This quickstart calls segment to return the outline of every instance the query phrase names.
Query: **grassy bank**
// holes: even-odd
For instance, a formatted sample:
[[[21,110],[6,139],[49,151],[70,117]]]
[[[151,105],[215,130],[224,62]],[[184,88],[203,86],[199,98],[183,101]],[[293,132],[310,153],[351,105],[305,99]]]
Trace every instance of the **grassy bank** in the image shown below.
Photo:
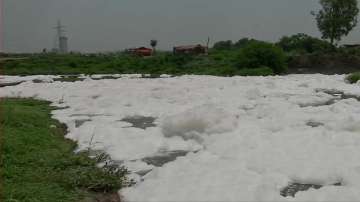
[[[186,74],[205,75],[227,76],[232,75],[246,75],[249,71],[251,74],[268,75],[274,73],[269,67],[263,71],[265,67],[253,68],[250,71],[248,67],[238,68],[236,58],[232,59],[234,53],[230,53],[226,51],[212,52],[208,55],[201,55],[197,56],[191,55],[184,55],[176,56],[171,53],[160,52],[155,56],[144,58],[129,55],[121,53],[105,55],[92,55],[70,54],[66,55],[46,54],[33,55],[23,60],[14,60],[4,62],[3,71],[6,75],[38,75],[40,74],[51,75],[92,74],[159,74],[182,75]]]
[[[61,74],[142,74],[161,74],[182,75],[186,74],[203,75],[226,76],[240,75],[244,76],[251,75],[262,75],[264,76],[276,74],[280,74],[286,72],[286,58],[283,50],[273,44],[259,41],[253,41],[244,46],[228,50],[220,49],[211,49],[208,54],[201,55],[183,54],[179,54],[175,55],[170,52],[164,52],[158,51],[155,56],[147,57],[140,57],[121,52],[117,53],[101,54],[68,54],[64,55],[52,54],[42,54],[28,55],[24,60],[10,60],[3,62],[3,72],[8,75],[12,75]]]
[[[124,185],[126,181],[125,176],[127,170],[121,169],[114,172],[109,172],[104,168],[96,168],[96,159],[90,159],[86,153],[76,154],[73,152],[76,147],[75,143],[69,140],[64,139],[65,127],[55,120],[51,119],[50,112],[53,108],[49,106],[48,102],[29,99],[2,99],[1,104],[2,112],[1,121],[2,133],[1,162],[0,166],[2,191],[0,201],[10,202],[11,201],[34,201],[53,202],[80,201],[85,198],[96,200],[97,197],[114,197],[114,193]]]

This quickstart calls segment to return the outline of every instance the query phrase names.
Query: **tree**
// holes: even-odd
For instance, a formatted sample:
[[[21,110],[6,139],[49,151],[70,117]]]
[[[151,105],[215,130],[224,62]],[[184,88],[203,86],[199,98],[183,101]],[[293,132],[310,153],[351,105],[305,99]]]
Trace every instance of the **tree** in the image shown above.
[[[257,41],[249,43],[245,48],[240,49],[240,53],[238,57],[237,65],[240,69],[243,68],[248,68],[250,69],[267,67],[272,69],[274,73],[279,74],[286,72],[287,68],[286,60],[286,56],[284,52],[281,48],[270,43]]]
[[[317,13],[313,12],[312,13],[316,18],[318,28],[322,34],[322,38],[330,40],[330,43],[333,45],[337,44],[343,36],[347,36],[352,29],[357,25],[357,16],[359,12],[357,0],[319,0],[322,7]]]
[[[234,47],[238,48],[242,48],[248,45],[249,43],[250,41],[251,43],[252,38],[251,40],[247,38],[243,38],[241,39],[234,44]]]
[[[153,52],[155,52],[155,49],[157,45],[158,41],[156,40],[152,40],[151,39],[150,44],[153,49]]]

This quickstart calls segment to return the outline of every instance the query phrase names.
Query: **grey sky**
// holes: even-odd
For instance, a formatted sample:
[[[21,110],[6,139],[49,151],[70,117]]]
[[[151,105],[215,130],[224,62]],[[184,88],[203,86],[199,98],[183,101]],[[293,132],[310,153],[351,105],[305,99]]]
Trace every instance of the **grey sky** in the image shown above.
[[[66,26],[70,49],[77,51],[110,51],[139,46],[148,46],[150,39],[155,38],[159,40],[159,49],[170,49],[174,45],[183,45],[197,43],[205,43],[208,36],[214,41],[231,39],[235,41],[243,37],[249,37],[272,41],[278,40],[281,36],[303,32],[315,36],[319,36],[313,16],[310,15],[310,11],[318,8],[318,0],[4,0],[4,50],[10,52],[37,52],[44,48],[52,49],[54,43],[55,31],[51,28],[56,25],[57,19],[61,19],[62,23]],[[360,43],[360,25],[343,41],[347,43]]]

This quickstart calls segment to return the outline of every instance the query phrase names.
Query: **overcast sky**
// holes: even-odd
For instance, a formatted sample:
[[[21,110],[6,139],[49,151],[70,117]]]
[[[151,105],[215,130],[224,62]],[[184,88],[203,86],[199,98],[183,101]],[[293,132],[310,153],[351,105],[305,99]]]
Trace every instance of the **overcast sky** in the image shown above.
[[[159,48],[167,50],[171,49],[173,45],[182,45],[202,43],[206,43],[208,35],[212,42],[231,39],[235,41],[243,37],[249,37],[264,40],[273,41],[277,40],[282,36],[301,32],[316,36],[320,36],[311,12],[319,7],[318,0],[2,0],[4,5],[3,33],[4,49],[8,52],[37,52],[44,48],[51,49],[54,45],[55,32],[54,27],[58,19],[65,25],[69,39],[69,49],[76,51],[85,51],[89,52],[121,50],[125,48],[140,46],[148,46],[150,39],[157,39],[159,43]],[[360,43],[360,25],[343,41],[347,43]]]

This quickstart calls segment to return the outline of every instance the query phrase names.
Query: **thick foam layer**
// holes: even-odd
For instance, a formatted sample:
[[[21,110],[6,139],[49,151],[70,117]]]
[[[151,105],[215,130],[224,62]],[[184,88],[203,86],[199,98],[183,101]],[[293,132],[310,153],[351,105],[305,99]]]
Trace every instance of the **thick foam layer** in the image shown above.
[[[55,77],[40,76],[30,77],[1,77],[0,81],[12,82],[23,81],[19,85],[0,88],[0,96],[21,97],[33,97],[50,101],[60,109],[53,112],[54,117],[67,125],[69,129],[67,137],[77,141],[80,150],[86,149],[101,150],[109,154],[112,160],[129,168],[132,172],[131,177],[137,180],[137,185],[121,191],[126,201],[320,201],[360,201],[360,127],[360,102],[355,98],[360,96],[359,84],[353,85],[345,83],[343,75],[328,76],[322,75],[296,75],[269,77],[244,77],[222,78],[206,76],[188,76],[160,79],[141,79],[135,75],[117,76],[120,79],[96,80],[84,76],[85,80],[72,83],[53,81]],[[288,198],[281,195],[283,190],[289,191]],[[34,77],[48,82],[32,82]],[[340,181],[342,186],[332,186]]]
[[[215,134],[217,135],[234,130],[237,125],[237,120],[235,116],[232,116],[224,111],[223,109],[218,108],[214,105],[203,105],[172,116],[166,117],[162,125],[162,131],[165,137],[169,137],[180,136],[186,140],[193,139],[197,141],[202,142],[202,135],[208,135]]]

